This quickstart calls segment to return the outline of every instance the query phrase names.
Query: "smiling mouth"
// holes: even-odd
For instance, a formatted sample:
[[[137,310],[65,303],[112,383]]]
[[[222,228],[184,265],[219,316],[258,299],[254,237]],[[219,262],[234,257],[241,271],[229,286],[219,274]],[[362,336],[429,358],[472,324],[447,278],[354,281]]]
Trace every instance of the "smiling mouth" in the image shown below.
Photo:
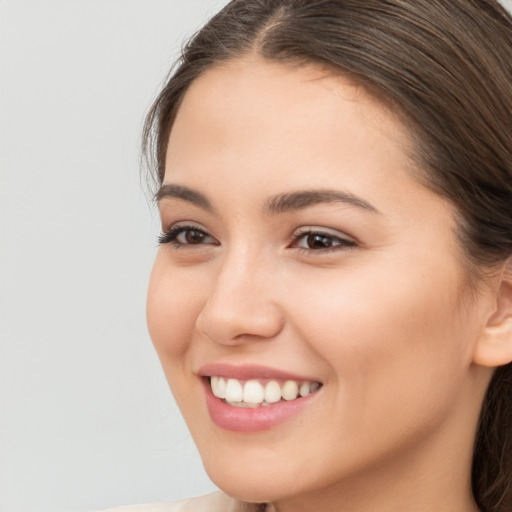
[[[208,379],[213,395],[222,400],[229,405],[237,407],[254,408],[262,406],[267,406],[281,402],[289,402],[309,395],[317,391],[323,385],[319,382],[313,381],[300,381],[292,380],[280,381],[273,379],[265,379],[261,381],[257,379],[252,379],[244,381],[232,378],[226,378],[218,376],[210,376]]]

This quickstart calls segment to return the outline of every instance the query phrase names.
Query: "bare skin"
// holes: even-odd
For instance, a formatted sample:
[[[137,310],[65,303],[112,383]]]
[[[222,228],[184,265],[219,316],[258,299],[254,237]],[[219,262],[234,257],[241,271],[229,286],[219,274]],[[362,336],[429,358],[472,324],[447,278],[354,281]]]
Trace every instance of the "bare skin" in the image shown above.
[[[470,485],[471,453],[479,411],[494,365],[510,357],[502,351],[489,360],[488,325],[496,317],[500,279],[493,279],[477,297],[467,286],[451,205],[412,178],[407,130],[382,106],[354,84],[313,67],[293,68],[249,58],[207,71],[192,84],[182,104],[170,136],[164,184],[169,186],[159,201],[163,232],[182,227],[159,248],[148,293],[148,326],[168,380],[212,480],[228,494],[249,502],[270,502],[277,512],[398,512],[475,512]],[[201,368],[212,363],[261,365],[312,377],[323,385],[300,413],[275,427],[245,434],[226,430],[213,423],[206,406]],[[305,193],[307,205],[298,205],[296,192]],[[283,207],[283,194],[296,198]],[[337,193],[321,199],[317,191]]]

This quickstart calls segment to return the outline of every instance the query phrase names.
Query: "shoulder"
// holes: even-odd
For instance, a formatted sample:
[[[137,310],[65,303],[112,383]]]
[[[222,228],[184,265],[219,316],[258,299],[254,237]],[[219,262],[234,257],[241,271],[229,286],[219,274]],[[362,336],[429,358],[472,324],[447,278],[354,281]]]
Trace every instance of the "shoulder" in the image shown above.
[[[118,507],[103,511],[104,512],[245,512],[254,509],[246,504],[232,498],[221,492],[215,492],[207,495],[178,501],[140,505],[134,505]]]

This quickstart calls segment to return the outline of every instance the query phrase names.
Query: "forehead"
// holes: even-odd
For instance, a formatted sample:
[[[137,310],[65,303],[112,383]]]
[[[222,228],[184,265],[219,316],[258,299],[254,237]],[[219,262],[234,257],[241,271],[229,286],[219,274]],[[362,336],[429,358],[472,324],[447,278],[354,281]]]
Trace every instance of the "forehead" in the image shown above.
[[[293,66],[256,59],[244,59],[230,62],[208,70],[192,83],[183,100],[171,132],[167,151],[165,181],[170,179],[195,184],[202,184],[225,178],[234,185],[244,175],[244,184],[248,185],[248,177],[252,177],[255,185],[272,175],[272,184],[278,187],[289,187],[291,179],[304,188],[313,180],[324,181],[325,186],[336,185],[325,181],[342,179],[348,187],[355,177],[358,181],[371,169],[371,180],[380,179],[392,168],[402,170],[393,177],[386,175],[385,180],[402,178],[403,168],[412,165],[407,153],[410,145],[406,130],[396,117],[362,88],[342,76],[336,75],[316,66]],[[250,186],[248,192],[252,193],[254,187]]]

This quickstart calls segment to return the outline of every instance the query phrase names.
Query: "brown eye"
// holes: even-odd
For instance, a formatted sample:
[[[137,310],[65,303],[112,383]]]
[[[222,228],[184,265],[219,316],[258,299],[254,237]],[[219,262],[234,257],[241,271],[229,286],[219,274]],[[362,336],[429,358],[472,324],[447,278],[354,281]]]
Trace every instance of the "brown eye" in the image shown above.
[[[177,247],[206,244],[217,245],[219,244],[217,240],[206,232],[194,226],[177,226],[172,228],[160,236],[158,240],[160,244],[170,243]]]
[[[305,239],[305,244],[308,248],[313,249],[323,249],[331,247],[340,244],[331,236],[324,235],[318,234],[309,234]]]
[[[325,251],[345,248],[354,246],[357,244],[350,239],[326,232],[309,231],[296,235],[295,241],[292,245],[295,247],[305,250],[314,251]]]
[[[199,230],[195,229],[187,229],[178,234],[175,239],[178,243],[187,244],[198,244],[205,243],[205,239],[206,240],[210,238],[207,234]]]

